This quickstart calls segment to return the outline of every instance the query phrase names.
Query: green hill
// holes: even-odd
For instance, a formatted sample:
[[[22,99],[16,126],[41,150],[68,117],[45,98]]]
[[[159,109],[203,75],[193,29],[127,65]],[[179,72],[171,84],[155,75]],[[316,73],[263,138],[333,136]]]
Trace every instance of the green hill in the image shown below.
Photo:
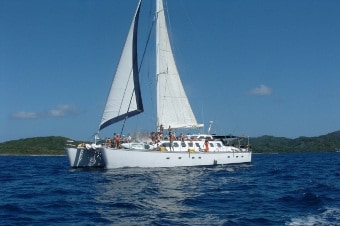
[[[259,137],[250,139],[253,149],[253,153],[271,153],[276,152],[274,153],[301,152],[312,152],[329,151],[333,151],[340,150],[340,130],[329,134],[316,137],[301,137],[294,139],[284,138],[282,137],[264,136]]]
[[[0,143],[0,154],[3,155],[59,155],[65,155],[65,150],[64,152],[66,141],[67,143],[68,138],[62,137],[52,136],[47,137],[39,137],[31,138],[16,140]]]
[[[285,137],[263,136],[249,139],[254,153],[277,153],[300,152],[307,152],[336,151],[340,150],[340,131],[329,133],[329,134],[316,137],[300,137],[295,139],[283,138]],[[39,137],[16,140],[0,143],[0,155],[65,155],[64,149],[69,138],[56,136],[50,136],[48,137]],[[73,144],[76,145],[83,141],[74,141]]]

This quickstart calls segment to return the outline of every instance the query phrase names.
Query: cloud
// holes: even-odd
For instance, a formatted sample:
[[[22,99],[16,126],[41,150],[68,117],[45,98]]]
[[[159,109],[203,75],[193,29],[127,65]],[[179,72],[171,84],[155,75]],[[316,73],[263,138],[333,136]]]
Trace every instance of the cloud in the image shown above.
[[[72,105],[62,104],[64,105],[59,105],[55,108],[48,111],[48,116],[53,117],[61,117],[70,115],[74,115],[78,112],[76,108]]]
[[[262,96],[267,95],[271,95],[272,93],[272,88],[271,88],[267,86],[262,84],[261,86],[260,84],[260,86],[250,90],[249,93],[249,94],[254,95]]]
[[[21,112],[17,112],[10,115],[10,118],[13,119],[34,119],[38,118],[38,114],[34,112],[30,112],[20,111]]]
[[[28,120],[33,119],[43,118],[50,117],[48,118],[65,117],[79,114],[80,112],[75,106],[67,104],[61,104],[56,106],[56,107],[45,112],[34,112],[22,111],[14,113],[9,116],[12,119]]]

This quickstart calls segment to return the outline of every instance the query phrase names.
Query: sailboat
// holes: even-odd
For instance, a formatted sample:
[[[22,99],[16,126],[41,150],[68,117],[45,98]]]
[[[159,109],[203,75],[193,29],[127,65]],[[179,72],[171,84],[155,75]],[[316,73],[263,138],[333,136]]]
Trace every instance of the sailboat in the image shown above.
[[[120,143],[119,147],[108,144],[104,145],[98,145],[94,144],[85,151],[84,147],[71,148],[67,150],[72,168],[90,165],[85,161],[81,164],[76,165],[77,160],[72,157],[78,155],[73,153],[92,153],[87,158],[93,160],[94,156],[98,156],[96,166],[103,166],[108,169],[127,167],[167,167],[190,166],[199,166],[244,163],[251,162],[252,154],[250,145],[241,145],[241,138],[233,136],[220,136],[205,134],[178,135],[174,132],[181,129],[197,129],[204,126],[198,123],[193,112],[181,81],[172,50],[165,17],[164,5],[162,0],[156,0],[156,83],[157,125],[158,131],[152,134],[152,142],[147,144],[141,143]],[[115,123],[144,112],[142,101],[139,79],[139,72],[137,56],[137,44],[139,15],[141,4],[140,0],[133,18],[111,88],[99,127],[99,131]]]

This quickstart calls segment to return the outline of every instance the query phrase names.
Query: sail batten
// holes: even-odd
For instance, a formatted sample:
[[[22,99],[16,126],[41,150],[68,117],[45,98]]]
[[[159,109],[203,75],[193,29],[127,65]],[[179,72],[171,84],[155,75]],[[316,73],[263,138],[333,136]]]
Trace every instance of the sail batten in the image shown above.
[[[157,101],[157,126],[163,125],[166,129],[169,125],[173,128],[185,128],[202,127],[202,125],[198,124],[189,102],[183,86],[180,77],[174,58],[168,34],[164,10],[163,1],[161,0],[157,0],[156,13],[157,17],[156,28],[156,59]]]
[[[99,131],[110,125],[125,119],[125,118],[134,116],[144,111],[143,108],[139,79],[137,48],[137,37],[139,14],[141,4],[141,0],[140,0],[130,27],[124,47],[116,71],[107,100],[101,121],[99,127]]]

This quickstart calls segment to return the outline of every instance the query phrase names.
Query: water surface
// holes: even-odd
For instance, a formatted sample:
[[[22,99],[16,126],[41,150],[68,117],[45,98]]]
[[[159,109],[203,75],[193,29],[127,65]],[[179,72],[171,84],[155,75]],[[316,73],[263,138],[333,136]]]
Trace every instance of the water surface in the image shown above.
[[[254,154],[252,164],[200,167],[158,168],[127,168],[111,170],[99,169],[71,169],[66,156],[0,156],[0,181],[1,185],[0,214],[1,225],[75,225],[236,225],[338,225],[340,221],[340,153],[318,153],[310,154]]]

